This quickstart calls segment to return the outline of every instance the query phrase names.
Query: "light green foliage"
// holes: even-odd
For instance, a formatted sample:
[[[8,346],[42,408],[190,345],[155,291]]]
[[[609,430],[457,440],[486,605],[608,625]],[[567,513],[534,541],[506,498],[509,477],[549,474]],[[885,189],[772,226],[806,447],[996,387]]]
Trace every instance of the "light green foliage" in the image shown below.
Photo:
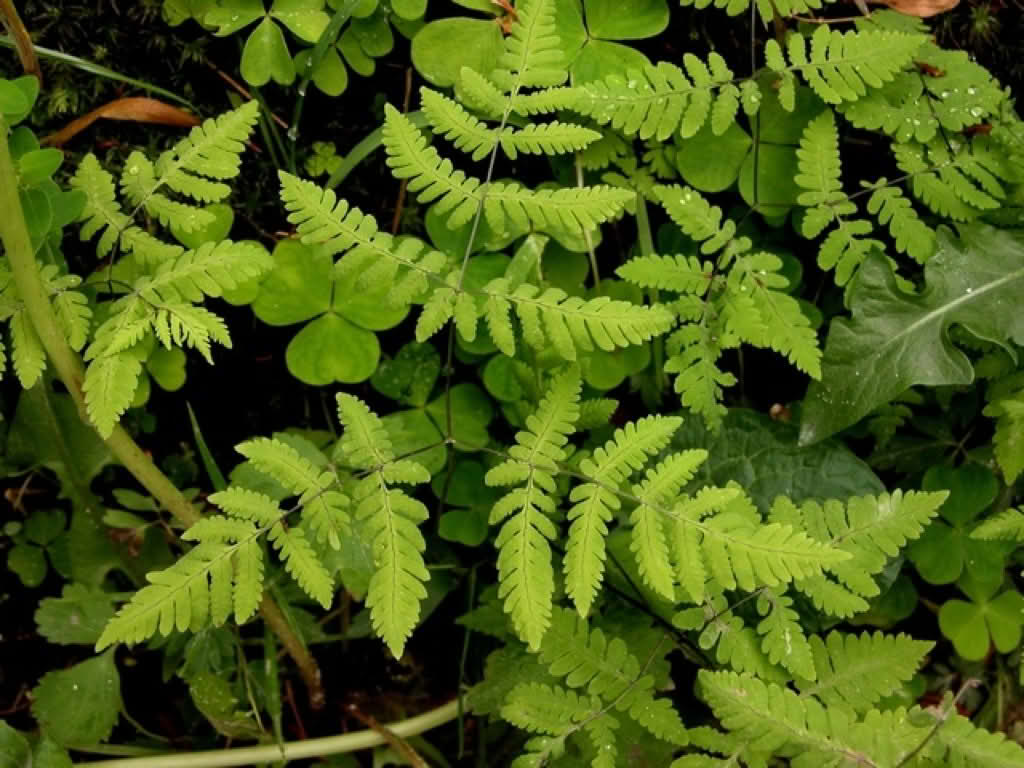
[[[832,632],[823,639],[817,636],[809,637],[809,645],[813,660],[813,675],[798,676],[798,687],[802,697],[814,696],[827,705],[842,705],[862,715],[912,677],[933,644],[912,639],[905,635],[889,635],[864,633],[860,635]]]
[[[405,643],[419,617],[419,604],[427,595],[423,584],[429,577],[422,555],[425,548],[425,541],[417,526],[428,518],[427,507],[394,485],[411,485],[429,482],[430,472],[413,459],[397,459],[382,422],[366,405],[351,395],[339,394],[337,399],[339,419],[346,428],[338,449],[351,468],[367,473],[356,482],[354,494],[357,515],[373,544],[376,570],[371,580],[366,602],[370,609],[373,626],[396,658],[401,658]]]
[[[988,518],[971,532],[971,538],[989,540],[997,539],[1024,542],[1024,511],[1017,509],[1007,509],[998,515]]]
[[[145,357],[140,357],[138,345],[151,334],[165,347],[192,347],[211,363],[211,343],[231,346],[227,327],[217,315],[197,305],[207,297],[216,297],[268,271],[272,262],[260,246],[222,241],[187,251],[158,239],[134,223],[134,215],[143,210],[162,224],[187,233],[210,224],[215,216],[203,208],[167,197],[163,189],[203,202],[221,201],[231,190],[223,181],[239,174],[240,154],[259,114],[256,102],[249,103],[192,129],[189,135],[161,154],[154,165],[142,152],[132,152],[121,176],[121,192],[133,207],[126,214],[117,199],[113,178],[90,153],[82,161],[70,184],[85,195],[81,234],[84,240],[100,234],[96,255],[107,256],[117,247],[131,255],[123,259],[134,279],[125,296],[101,303],[101,319],[84,354],[89,363],[83,385],[89,417],[106,438],[133,400]],[[54,285],[58,312],[72,341],[81,349],[87,339],[86,308],[77,298]],[[31,370],[20,358],[15,344],[15,367]]]
[[[927,493],[895,491],[891,494],[852,498],[845,505],[833,499],[822,504],[809,500],[798,507],[786,498],[778,498],[772,508],[770,519],[779,523],[785,523],[806,531],[815,540],[829,544],[848,554],[848,558],[830,567],[831,577],[823,575],[796,581],[794,586],[809,597],[818,609],[844,618],[867,608],[866,598],[877,596],[880,591],[873,577],[881,571],[890,557],[894,556],[906,543],[919,537],[949,493],[943,491]]]
[[[526,429],[516,433],[516,444],[508,449],[509,459],[490,470],[485,479],[490,486],[516,486],[493,506],[490,524],[503,524],[494,545],[498,548],[499,591],[518,635],[533,649],[537,649],[550,623],[554,578],[549,541],[557,537],[557,529],[550,518],[556,508],[554,479],[560,463],[568,457],[564,447],[578,417],[581,382],[578,369],[570,369],[553,380],[537,411],[526,419]]]
[[[769,39],[765,45],[765,56],[768,67],[784,78],[791,71],[801,74],[808,84],[823,101],[830,104],[854,101],[868,94],[868,88],[879,88],[889,81],[912,60],[914,55],[928,39],[923,35],[884,31],[850,31],[845,33],[824,24],[817,27],[810,39],[810,51],[805,37],[799,34],[792,35],[787,39],[785,53],[775,39]],[[788,57],[789,67],[784,66]]]

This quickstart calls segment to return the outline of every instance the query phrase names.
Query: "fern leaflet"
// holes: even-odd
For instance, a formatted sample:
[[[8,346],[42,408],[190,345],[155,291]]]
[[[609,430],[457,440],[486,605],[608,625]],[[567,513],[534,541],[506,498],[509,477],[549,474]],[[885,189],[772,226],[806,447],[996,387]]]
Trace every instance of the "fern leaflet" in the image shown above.
[[[346,428],[338,449],[350,466],[367,474],[356,483],[354,494],[359,519],[363,522],[373,543],[376,570],[370,582],[366,603],[370,609],[372,625],[396,658],[401,658],[406,641],[419,619],[420,603],[428,595],[423,583],[430,579],[422,554],[427,544],[417,526],[429,517],[424,505],[392,485],[401,484],[418,484],[430,481],[430,472],[413,459],[396,459],[389,437],[382,422],[363,402],[351,395],[340,393],[337,397],[339,419]]]

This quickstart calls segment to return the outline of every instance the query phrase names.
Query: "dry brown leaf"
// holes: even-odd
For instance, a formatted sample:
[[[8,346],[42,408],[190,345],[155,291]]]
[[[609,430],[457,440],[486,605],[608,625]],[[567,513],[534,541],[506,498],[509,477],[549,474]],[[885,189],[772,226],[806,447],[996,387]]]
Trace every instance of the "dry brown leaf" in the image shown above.
[[[904,14],[921,18],[927,18],[950,10],[958,6],[959,0],[884,0],[883,4],[894,10]]]
[[[45,138],[41,144],[60,147],[101,118],[186,127],[200,124],[199,118],[183,110],[156,99],[145,97],[127,97],[114,100],[76,119],[59,131]]]

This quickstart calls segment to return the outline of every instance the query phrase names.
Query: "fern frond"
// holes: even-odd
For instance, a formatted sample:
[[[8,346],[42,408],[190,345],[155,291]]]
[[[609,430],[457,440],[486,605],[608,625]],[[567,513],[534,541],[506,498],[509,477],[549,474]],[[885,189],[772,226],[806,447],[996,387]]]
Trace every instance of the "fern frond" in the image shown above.
[[[988,395],[990,401],[983,411],[984,415],[995,419],[995,433],[993,438],[995,457],[1007,483],[1014,483],[1024,470],[1024,388],[1014,393],[996,394],[990,391]]]
[[[683,138],[690,138],[699,131],[710,116],[714,135],[722,135],[734,121],[740,92],[733,83],[734,75],[720,55],[712,51],[707,65],[691,53],[684,54],[684,69],[666,62],[646,66],[640,70],[628,70],[626,79],[615,75],[579,86],[579,96],[570,108],[595,120],[601,125],[610,124],[614,130],[628,137],[636,136],[644,140],[653,137],[661,143],[678,131]],[[752,106],[760,101],[758,85],[748,80],[746,99]]]
[[[714,492],[731,490],[709,488],[695,498],[676,506],[674,530],[678,577],[696,602],[703,600],[704,586],[697,577],[702,571],[709,573],[726,590],[739,588],[751,592],[759,585],[774,587],[789,582],[796,582],[821,576],[824,570],[833,570],[852,558],[849,553],[818,541],[799,530],[777,523],[762,524],[755,516],[732,513],[727,506],[722,512],[707,519],[703,519],[712,509],[721,508],[732,500],[731,496],[717,497]]]
[[[424,86],[421,90],[421,106],[434,132],[452,140],[456,148],[471,154],[474,160],[479,160],[487,156],[497,143],[509,159],[516,159],[518,153],[551,155],[581,150],[602,136],[599,132],[579,125],[556,122],[541,124],[531,123],[520,129],[505,128],[501,131],[490,127],[468,113],[458,102]]]
[[[730,219],[725,219],[724,223],[721,209],[708,203],[701,194],[690,188],[677,185],[665,186],[654,186],[653,193],[674,222],[688,236],[701,244],[701,253],[710,254],[720,250],[734,240],[736,233],[736,224]],[[735,250],[740,251],[749,249],[749,239],[740,238],[734,245]]]
[[[158,341],[166,348],[174,346],[195,348],[212,365],[211,342],[216,342],[228,348],[232,347],[226,324],[220,317],[205,309],[188,303],[174,302],[157,306],[155,312],[150,316],[153,332]]]
[[[47,365],[47,358],[45,350],[26,309],[21,308],[10,317],[9,323],[11,346],[11,356],[14,369],[22,388],[30,389],[38,382]]]
[[[945,716],[935,733],[935,745],[929,750],[930,756],[937,764],[950,766],[950,768],[1022,768],[1024,764],[1024,749],[1001,733],[993,732],[977,727],[967,718],[957,713],[948,696],[944,704]],[[933,718],[937,713],[928,712]]]
[[[850,556],[845,561],[832,564],[829,568],[845,590],[863,598],[875,597],[880,591],[873,577],[883,569],[888,559],[896,555],[906,543],[919,537],[947,496],[947,492],[903,492],[897,490],[891,494],[851,498],[845,506],[839,501],[829,500],[822,505],[814,501],[806,501],[799,508],[783,496],[776,499],[770,514],[770,520],[791,525],[806,532],[817,541],[827,543]],[[859,602],[846,600],[838,602],[834,599],[837,591],[827,578],[820,576],[807,580],[797,580],[795,587],[809,596],[818,608],[840,616],[847,616],[850,605]]]
[[[338,477],[332,472],[314,466],[310,460],[300,455],[296,449],[278,440],[266,438],[256,438],[237,445],[236,450],[248,459],[260,471],[274,479],[290,492],[299,496],[298,502],[303,508],[303,518],[309,523],[319,542],[327,540],[333,549],[340,549],[341,536],[350,533],[349,498],[338,490]]]
[[[579,404],[582,381],[578,369],[573,367],[553,379],[536,412],[526,418],[526,429],[516,433],[516,444],[508,449],[510,458],[488,471],[484,481],[491,486],[517,486],[495,504],[490,515],[490,525],[503,523],[495,543],[498,550],[499,594],[518,634],[534,651],[538,648],[550,622],[554,578],[549,541],[557,537],[557,530],[549,516],[556,508],[551,495],[556,489],[554,476],[560,462],[567,457],[565,446],[579,416]]]
[[[116,190],[113,176],[102,167],[94,154],[90,153],[84,156],[70,181],[71,187],[82,191],[87,198],[80,219],[83,223],[80,232],[80,240],[85,241],[90,239],[98,232],[102,233],[97,245],[97,257],[103,257],[110,253],[117,241],[119,234],[129,226],[131,218],[123,212],[116,199]]]
[[[643,480],[633,487],[633,495],[640,501],[631,514],[632,533],[631,550],[635,556],[640,573],[646,584],[670,601],[674,599],[674,575],[669,552],[668,529],[670,522],[664,519],[663,509],[670,508],[682,489],[689,483],[698,467],[707,459],[708,453],[704,450],[694,449],[671,454],[652,469],[647,469]]]
[[[743,323],[742,328],[731,328],[740,339],[756,346],[770,348],[785,356],[799,369],[814,378],[820,378],[822,354],[815,331],[797,300],[785,292],[789,280],[778,273],[783,265],[781,259],[771,253],[760,252],[739,255],[726,283],[726,289],[735,299],[732,306],[741,298],[745,300],[742,305],[749,316]],[[726,319],[727,327],[737,318],[730,314]]]
[[[87,367],[82,387],[85,397],[87,414],[102,438],[109,437],[120,418],[132,402],[139,378],[142,373],[142,364],[135,355],[129,352],[121,352],[116,354],[106,355],[92,361]]]
[[[654,678],[645,670],[620,637],[609,637],[600,629],[590,629],[586,622],[569,610],[557,608],[552,612],[551,623],[540,648],[540,660],[554,677],[563,679],[570,688],[586,689],[589,695],[630,716],[657,737],[680,746],[689,743],[686,730],[668,701],[654,698]]]
[[[669,329],[673,320],[671,313],[663,306],[641,306],[624,301],[601,297],[588,300],[569,295],[557,288],[541,289],[528,283],[511,290],[508,278],[496,278],[485,286],[483,292],[487,299],[484,309],[491,335],[503,353],[510,356],[515,354],[514,332],[509,315],[513,308],[520,321],[524,339],[532,347],[539,350],[552,346],[565,360],[576,360],[577,350],[591,351],[596,348],[608,351],[644,342]],[[429,336],[418,333],[418,339],[422,341]]]
[[[334,580],[314,551],[301,528],[295,527],[286,529],[281,523],[274,523],[268,534],[268,538],[280,555],[287,571],[304,591],[325,609],[329,608],[333,600]]]
[[[912,62],[914,55],[928,39],[925,35],[883,31],[851,31],[844,33],[822,24],[813,32],[809,54],[806,40],[801,34],[793,34],[788,37],[786,50],[791,70],[799,72],[819,97],[828,104],[836,104],[846,101],[854,101],[867,94],[869,88],[877,88],[892,80],[897,73]],[[784,57],[780,44],[772,38],[766,42],[765,55],[769,68],[779,71]]]
[[[758,634],[763,636],[762,649],[772,664],[780,664],[794,676],[812,680],[817,676],[810,643],[801,626],[799,614],[792,608],[793,600],[785,595],[778,594],[771,590],[764,590],[757,600],[757,611],[764,617],[756,628]]]
[[[821,9],[823,5],[823,0],[681,0],[684,6],[691,5],[699,10],[713,5],[715,8],[724,9],[729,16],[734,16],[744,13],[752,4],[756,7],[764,23],[770,25],[775,17],[786,17],[796,14],[805,14],[811,11]]]
[[[129,155],[122,173],[120,183],[122,194],[138,209],[142,209],[155,218],[165,227],[176,227],[185,232],[191,232],[211,224],[214,219],[213,214],[200,207],[175,200],[155,191],[162,186],[154,165],[142,152],[136,150]]]
[[[665,448],[682,421],[678,417],[650,416],[628,424],[615,431],[613,438],[580,463],[579,471],[593,482],[578,484],[570,493],[570,501],[574,502],[567,515],[570,525],[564,565],[567,592],[581,616],[586,616],[592,605],[603,576],[607,527],[614,513],[621,505],[613,490],[623,485],[633,473],[642,469],[649,458]]]
[[[294,224],[304,243],[322,246],[332,255],[343,254],[335,265],[339,275],[363,274],[356,287],[367,287],[365,276],[373,266],[374,283],[392,285],[387,300],[393,304],[406,304],[427,290],[429,277],[439,273],[447,263],[447,256],[415,238],[404,238],[399,242],[392,235],[379,231],[373,217],[337,198],[333,191],[280,171],[281,197],[289,213],[288,220]]]
[[[1019,542],[1024,542],[1024,510],[1010,508],[999,514],[984,521],[971,532],[971,538],[986,540],[1005,540]]]
[[[827,109],[808,123],[802,134],[797,154],[799,172],[794,178],[795,183],[805,190],[798,195],[797,202],[805,206],[827,206],[844,199],[841,182],[841,165],[838,141],[838,133],[833,112]]]
[[[772,752],[784,747],[794,750],[793,768],[808,768],[812,766],[854,764],[870,766],[895,765],[916,746],[926,731],[910,724],[904,712],[871,712],[862,723],[848,710],[837,706],[824,707],[813,699],[803,699],[791,690],[732,672],[713,672],[702,670],[697,674],[701,693],[723,725],[736,735],[750,740],[757,751]],[[877,756],[880,749],[892,756],[891,760],[882,760]]]
[[[675,374],[674,390],[681,395],[682,405],[695,413],[701,415],[712,429],[716,429],[727,411],[722,404],[722,388],[733,386],[737,381],[734,375],[719,369],[718,362],[724,349],[737,346],[739,341],[730,335],[714,334],[703,322],[686,324],[671,334],[667,348],[668,355],[664,369],[666,373]]]
[[[813,656],[813,675],[799,675],[797,682],[801,697],[815,696],[827,706],[838,705],[847,707],[854,712],[863,713],[875,706],[879,700],[895,691],[913,676],[933,644],[928,642],[915,640],[905,635],[883,635],[880,631],[872,635],[866,632],[860,635],[831,632],[824,640],[817,636],[810,637],[810,651]]]
[[[234,604],[236,622],[242,623],[252,616],[262,594],[263,554],[256,539],[267,530],[248,521],[215,516],[204,519],[184,533],[184,539],[199,543],[169,568],[147,574],[149,585],[140,589],[106,626],[96,645],[97,651],[119,642],[134,643],[142,642],[157,633],[167,635],[174,631],[197,631],[210,623],[221,625],[227,620]]]
[[[162,262],[151,275],[139,278],[133,288],[146,300],[154,303],[201,302],[206,296],[220,297],[224,291],[235,288],[238,284],[263,275],[273,267],[273,260],[264,248],[252,243],[225,240],[203,244],[198,249],[187,251],[175,260]]]
[[[390,484],[418,484],[430,481],[430,472],[413,459],[394,462],[393,449],[382,422],[361,400],[340,392],[337,397],[338,415],[345,429],[340,446],[341,452],[354,467],[370,471],[365,477],[357,481],[354,494],[358,517],[366,527],[366,533],[373,541],[375,568],[366,598],[375,632],[383,639],[395,658],[401,658],[406,641],[420,618],[420,602],[428,596],[424,584],[430,578],[422,555],[427,545],[417,525],[429,518],[426,507],[400,489],[392,488]]]
[[[76,290],[83,282],[77,274],[60,274],[56,265],[47,265],[40,268],[39,274],[46,292],[49,297],[59,324],[70,346],[76,351],[80,351],[87,341],[92,313],[87,296]]]
[[[883,226],[887,226],[895,242],[897,250],[908,255],[920,264],[925,263],[933,254],[936,248],[936,233],[922,221],[914,209],[909,199],[904,196],[901,189],[895,186],[887,186],[887,180],[883,177],[874,186],[874,190],[868,200],[867,209],[870,214],[875,215]]]
[[[589,231],[620,213],[633,196],[630,191],[604,185],[540,190],[534,191],[513,183],[492,182],[484,189],[481,182],[454,168],[450,160],[443,159],[408,118],[387,104],[383,140],[388,156],[388,164],[397,178],[408,180],[408,190],[417,193],[420,201],[426,203],[437,200],[435,211],[448,215],[448,227],[456,228],[468,222],[482,203],[489,224],[498,232],[507,228],[506,217],[515,226],[528,229],[532,226],[570,232]]]
[[[634,257],[618,268],[616,274],[626,281],[644,288],[653,288],[703,296],[711,286],[715,268],[710,262],[702,261],[696,256],[687,257],[682,255],[653,255]]]
[[[515,19],[505,40],[504,48],[498,59],[492,79],[507,92],[516,93],[522,88],[547,88],[560,85],[568,76],[557,30],[555,12],[555,0],[521,0],[516,7]]]

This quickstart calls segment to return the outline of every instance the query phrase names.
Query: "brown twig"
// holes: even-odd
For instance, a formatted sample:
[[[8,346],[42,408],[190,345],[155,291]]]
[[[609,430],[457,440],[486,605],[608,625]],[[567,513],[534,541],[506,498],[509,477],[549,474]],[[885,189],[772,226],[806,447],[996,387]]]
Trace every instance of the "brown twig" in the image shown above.
[[[208,66],[224,81],[241,95],[250,101],[254,98],[251,93],[246,88],[212,64],[208,62]],[[268,110],[270,117],[282,128],[287,131],[290,127],[283,119]]]
[[[14,43],[22,67],[26,74],[35,76],[41,89],[43,84],[42,74],[31,37],[19,16],[12,0],[0,0],[0,19]]]
[[[426,762],[409,743],[381,724],[369,714],[360,711],[357,704],[351,702],[347,708],[349,713],[366,726],[376,732],[397,752],[402,755],[413,768],[430,768]]]

